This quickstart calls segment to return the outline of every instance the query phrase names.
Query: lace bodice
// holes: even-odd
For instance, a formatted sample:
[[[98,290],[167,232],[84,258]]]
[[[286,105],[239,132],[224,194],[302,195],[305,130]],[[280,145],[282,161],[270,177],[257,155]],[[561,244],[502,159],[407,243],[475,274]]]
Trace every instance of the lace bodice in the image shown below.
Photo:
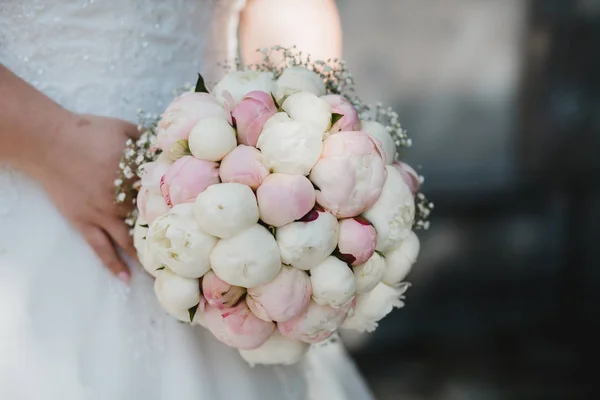
[[[135,120],[138,107],[150,112],[160,112],[172,98],[173,90],[195,79],[195,73],[200,72],[214,79],[218,75],[217,63],[233,56],[236,50],[236,19],[244,1],[240,0],[0,0],[0,61],[11,70],[62,105],[77,112],[91,113]]]

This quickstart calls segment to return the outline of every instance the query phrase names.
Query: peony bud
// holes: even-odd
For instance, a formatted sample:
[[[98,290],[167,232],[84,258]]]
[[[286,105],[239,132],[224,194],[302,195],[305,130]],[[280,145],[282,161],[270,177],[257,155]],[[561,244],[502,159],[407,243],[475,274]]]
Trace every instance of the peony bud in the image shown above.
[[[324,96],[320,97],[330,105],[332,114],[336,114],[341,115],[341,118],[332,125],[330,132],[349,131],[356,131],[361,130],[361,123],[358,117],[358,112],[357,110],[348,99],[340,95],[326,95]]]
[[[201,298],[200,291],[200,284],[198,279],[193,279],[182,277],[177,275],[167,268],[158,271],[154,286],[155,292],[160,303],[165,307],[165,311],[170,313],[174,310],[187,310],[199,304]],[[189,315],[186,322],[190,322]]]
[[[155,277],[157,268],[161,267],[161,263],[149,250],[147,244],[147,233],[149,229],[148,223],[140,215],[136,221],[134,229],[133,238],[134,248],[136,249],[139,261],[146,271],[151,275]]]
[[[248,350],[257,348],[267,341],[275,329],[275,324],[271,322],[267,322],[259,319],[250,311],[245,301],[241,301],[235,306],[231,308],[219,309],[212,307],[207,307],[205,314],[206,323],[209,329],[217,339],[231,347],[239,349]]]
[[[386,128],[381,124],[375,121],[361,121],[361,131],[368,133],[372,137],[378,140],[384,152],[385,156],[386,164],[391,164],[395,161],[396,148],[395,143],[393,138]]]
[[[340,220],[339,225],[339,238],[338,247],[339,253],[338,257],[349,264],[353,266],[359,265],[365,263],[373,254],[375,250],[376,240],[376,234],[375,229],[365,218],[356,217]]]
[[[201,230],[193,216],[193,204],[186,203],[175,206],[167,213],[157,218],[151,223],[147,236],[148,246],[153,255],[177,274],[189,278],[198,278],[205,274],[211,267],[209,261],[210,254],[217,242],[217,238]]]
[[[178,97],[170,104],[162,115],[158,123],[157,140],[157,146],[165,152],[169,152],[172,146],[181,140],[187,140],[192,130],[199,120],[210,117],[215,117],[226,118],[227,115],[223,107],[216,100],[213,96],[205,93],[185,93]]]
[[[381,195],[375,204],[363,214],[372,223],[376,230],[377,234],[377,243],[376,250],[386,253],[388,251],[396,247],[407,237],[411,230],[414,219],[415,209],[414,199],[408,186],[396,168],[392,166],[386,166],[387,176]]]
[[[171,206],[184,203],[190,203],[195,201],[198,194],[205,190],[208,186],[219,183],[219,167],[217,163],[198,159],[190,156],[185,156],[176,161],[162,178],[160,188],[167,205]]]
[[[283,70],[283,72],[277,81],[277,99],[279,100],[298,92],[308,92],[318,96],[325,95],[326,91],[325,85],[323,79],[318,74],[303,67],[291,67]]]
[[[270,93],[259,91],[252,91],[244,96],[239,104],[234,108],[232,113],[237,129],[237,137],[240,144],[252,146],[256,146],[257,141],[265,123],[268,119],[277,113],[277,108]]]
[[[352,302],[342,307],[337,308],[320,305],[313,301],[311,301],[308,308],[304,312],[292,319],[278,324],[278,328],[282,335],[288,338],[301,341],[307,343],[319,343],[327,339],[341,326],[353,304]]]
[[[200,120],[193,128],[189,136],[189,145],[191,153],[197,158],[210,161],[219,161],[238,145],[237,143],[235,131],[224,117],[211,117]]]
[[[159,157],[159,160],[152,162],[141,164],[139,168],[141,172],[141,183],[142,187],[155,191],[160,189],[160,185],[162,177],[167,173],[170,168],[172,164],[163,157]]]
[[[305,176],[299,175],[291,175],[280,173],[275,173],[266,177],[263,183],[258,189],[256,194],[260,215],[260,219],[267,224],[277,227],[282,226],[300,218],[310,211],[313,207],[315,203],[315,192],[311,183]]]
[[[309,270],[324,261],[335,249],[337,245],[338,233],[338,221],[332,214],[323,210],[314,209],[298,221],[282,226],[276,230],[276,238],[280,250],[283,263],[290,265],[303,270]]]
[[[169,211],[169,207],[166,203],[162,194],[159,189],[152,189],[142,186],[138,194],[136,201],[136,205],[139,211],[139,215],[149,223],[151,223],[158,217]]]
[[[386,269],[386,260],[381,256],[375,252],[368,261],[360,265],[353,267],[353,270],[355,279],[356,291],[358,294],[365,293],[370,291],[381,282]]]
[[[371,332],[375,330],[378,325],[378,322],[391,312],[395,308],[400,308],[404,306],[403,299],[403,295],[409,285],[404,285],[398,288],[389,287],[383,283],[379,283],[374,289],[367,293],[361,294],[356,297],[356,302],[353,314],[347,318],[342,327],[344,329],[350,329],[362,332]]]
[[[259,365],[291,365],[299,362],[308,350],[309,345],[300,341],[289,339],[283,336],[279,331],[275,330],[269,339],[258,348],[251,350],[240,350],[240,354],[244,360],[252,366]]]
[[[278,248],[274,238],[267,229],[257,224],[231,238],[220,240],[212,251],[210,259],[213,270],[220,279],[232,285],[248,288],[254,288],[267,283],[277,276],[281,268],[281,262]]]
[[[224,158],[221,163],[219,172],[221,180],[226,183],[238,183],[246,185],[255,190],[261,185],[263,181],[270,173],[263,162],[263,156],[260,151],[253,147],[244,145],[239,145]]]
[[[246,293],[246,289],[238,286],[232,286],[225,282],[219,279],[213,271],[210,271],[204,275],[202,279],[202,288],[203,294],[209,305],[216,308],[221,309],[235,306],[238,302]]]
[[[358,215],[374,204],[380,196],[386,175],[384,162],[376,144],[368,135],[362,132],[339,132],[326,138],[323,143],[323,150],[319,159],[313,168],[309,178],[318,188],[316,197],[319,204],[339,218],[346,218]]]
[[[275,321],[280,322],[288,320],[296,316],[308,307],[311,296],[311,288],[310,279],[305,272],[289,266],[283,266],[278,275],[271,281],[261,286],[248,290],[247,302],[249,307],[256,316],[266,321]]]
[[[257,146],[263,153],[267,167],[274,172],[291,174],[308,175],[311,169],[317,161],[323,147],[322,132],[313,124],[291,120],[286,113],[277,113],[266,122],[262,133],[258,139]]]
[[[275,84],[273,74],[270,72],[246,71],[234,71],[224,76],[219,83],[215,86],[211,92],[222,103],[226,102],[226,97],[231,96],[236,105],[249,93],[255,91],[260,91],[270,93],[275,92]]]
[[[282,108],[293,120],[308,123],[314,124],[323,135],[330,127],[332,115],[331,114],[331,107],[327,102],[311,93],[305,92],[298,92],[288,97],[282,104]]]
[[[418,192],[421,182],[421,180],[417,172],[409,165],[405,163],[401,162],[394,162],[392,165],[399,171],[403,178],[405,182],[409,187],[413,196]]]
[[[258,222],[259,214],[255,196],[251,189],[247,186],[237,183],[220,183],[222,184],[213,185],[208,188],[198,196],[194,205],[194,215],[199,224],[202,229],[211,234],[220,238],[230,238],[251,227]]]
[[[412,230],[398,247],[387,253],[385,258],[386,264],[385,273],[382,278],[382,281],[386,284],[393,286],[398,284],[407,276],[411,269],[412,265],[416,262],[420,247],[420,243],[416,234]]]
[[[334,257],[330,256],[318,265],[311,269],[311,275],[310,279],[312,287],[314,301],[321,305],[326,305],[334,307],[339,307],[344,305],[351,301],[354,296],[356,291],[355,280],[353,273],[346,263]]]

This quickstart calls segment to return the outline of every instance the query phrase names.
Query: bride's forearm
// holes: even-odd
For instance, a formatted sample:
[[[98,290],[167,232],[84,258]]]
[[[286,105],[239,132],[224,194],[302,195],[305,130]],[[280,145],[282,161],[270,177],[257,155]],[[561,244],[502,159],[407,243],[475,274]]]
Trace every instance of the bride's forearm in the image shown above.
[[[72,114],[41,93],[14,74],[4,66],[0,64],[0,162],[8,164],[27,173],[31,173],[32,164],[40,161],[55,141],[60,125],[65,119],[70,118]]]
[[[261,61],[261,55],[256,53],[256,49],[281,45],[287,47],[295,45],[303,52],[311,54],[312,58],[324,60],[341,56],[342,46],[342,39],[340,19],[334,0],[249,0],[247,5],[241,16],[240,27],[240,36],[241,54],[244,61],[252,63]]]

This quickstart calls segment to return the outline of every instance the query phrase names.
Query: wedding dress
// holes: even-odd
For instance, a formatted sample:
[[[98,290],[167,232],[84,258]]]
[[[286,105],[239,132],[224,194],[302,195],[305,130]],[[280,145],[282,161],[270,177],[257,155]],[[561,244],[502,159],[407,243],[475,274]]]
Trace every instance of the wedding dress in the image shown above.
[[[111,276],[82,238],[57,211],[38,184],[16,172],[0,167],[0,400],[201,400],[205,399],[282,400],[314,400],[371,399],[369,392],[340,344],[312,348],[304,362],[290,367],[248,367],[236,352],[217,341],[204,329],[181,324],[163,313],[154,298],[151,278],[134,264],[132,283],[128,286]],[[172,90],[193,79],[199,70],[216,79],[219,70],[211,67],[237,53],[237,20],[244,1],[233,0],[0,0],[0,62],[63,106],[77,112],[105,115],[135,121],[138,108],[159,113],[173,97]]]

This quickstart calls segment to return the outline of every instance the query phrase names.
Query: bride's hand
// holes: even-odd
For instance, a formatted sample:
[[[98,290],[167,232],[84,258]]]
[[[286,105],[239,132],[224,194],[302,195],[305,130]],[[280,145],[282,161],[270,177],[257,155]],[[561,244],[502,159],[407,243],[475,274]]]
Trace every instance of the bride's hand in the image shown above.
[[[56,142],[47,152],[40,164],[44,167],[38,177],[59,209],[82,234],[89,244],[112,273],[125,282],[129,281],[130,275],[129,270],[117,251],[117,246],[123,249],[128,255],[135,258],[132,240],[123,219],[127,210],[117,205],[114,200],[114,181],[124,145],[128,138],[137,138],[138,132],[135,125],[118,119],[69,113],[69,117],[62,122],[54,136]]]

